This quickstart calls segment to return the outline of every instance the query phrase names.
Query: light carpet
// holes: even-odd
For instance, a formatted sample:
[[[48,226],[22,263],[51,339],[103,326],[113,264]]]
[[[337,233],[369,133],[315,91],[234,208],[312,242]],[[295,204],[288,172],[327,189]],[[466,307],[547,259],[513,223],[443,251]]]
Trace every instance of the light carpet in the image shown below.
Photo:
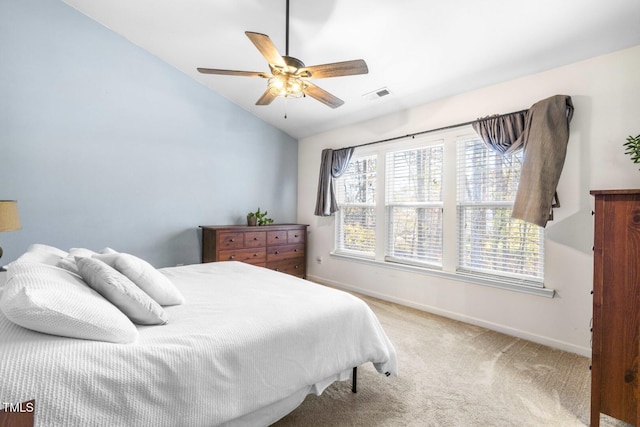
[[[590,375],[588,358],[482,328],[369,297],[358,295],[369,304],[380,320],[398,353],[399,376],[395,378],[378,374],[370,363],[358,368],[358,393],[352,394],[350,381],[334,383],[321,396],[309,395],[300,407],[274,425],[278,427],[299,426],[459,426],[463,427],[480,426],[589,426],[590,400]],[[602,415],[601,426],[628,426],[618,420]]]

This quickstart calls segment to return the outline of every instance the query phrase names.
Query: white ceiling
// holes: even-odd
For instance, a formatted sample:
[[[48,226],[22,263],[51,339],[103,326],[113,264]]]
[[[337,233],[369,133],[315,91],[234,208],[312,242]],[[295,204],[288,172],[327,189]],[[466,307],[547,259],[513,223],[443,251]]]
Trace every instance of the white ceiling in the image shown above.
[[[269,106],[254,105],[266,88],[266,80],[258,78],[199,74],[197,67],[269,72],[267,63],[243,32],[252,31],[269,35],[281,54],[285,54],[285,0],[63,0],[68,4],[150,52],[260,118],[296,138],[302,138],[342,126],[370,119],[434,100],[640,44],[640,0],[454,0],[442,1],[418,0],[290,0],[290,31],[289,54],[310,65],[357,59],[365,59],[370,70],[367,75],[314,80],[317,85],[346,101],[342,107],[332,109],[309,97],[285,100],[279,97]],[[387,86],[392,95],[368,101],[363,95]]]

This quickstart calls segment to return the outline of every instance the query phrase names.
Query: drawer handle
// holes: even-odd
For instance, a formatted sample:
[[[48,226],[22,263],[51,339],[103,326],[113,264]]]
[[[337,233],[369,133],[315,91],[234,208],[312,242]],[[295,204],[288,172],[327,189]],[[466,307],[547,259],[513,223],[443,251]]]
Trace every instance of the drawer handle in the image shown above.
[[[231,237],[230,242],[235,242],[235,240],[236,239],[232,238]]]
[[[232,255],[228,258],[232,260],[235,259],[235,255]]]
[[[253,256],[256,257],[259,255],[256,253],[254,253]]]
[[[275,271],[279,272],[281,270],[279,268],[275,268]]]
[[[256,241],[259,239],[256,237],[254,237],[253,240]]]
[[[280,253],[279,251],[275,251],[275,253],[276,255]]]
[[[296,269],[299,269],[299,266],[297,265],[296,264],[294,268]]]
[[[298,249],[294,249],[294,252],[298,252]]]
[[[294,235],[295,238],[299,238],[298,237],[297,233],[296,235]]]
[[[275,236],[275,239],[279,239],[279,236]]]

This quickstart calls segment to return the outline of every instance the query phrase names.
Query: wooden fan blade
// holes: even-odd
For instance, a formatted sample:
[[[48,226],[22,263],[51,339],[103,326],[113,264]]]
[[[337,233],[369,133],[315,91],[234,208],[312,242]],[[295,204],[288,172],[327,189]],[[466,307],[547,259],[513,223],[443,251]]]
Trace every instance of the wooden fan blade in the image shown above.
[[[268,36],[264,34],[246,31],[245,33],[267,61],[271,65],[276,65],[282,67],[286,67],[286,62],[280,54],[271,40]]]
[[[255,105],[269,105],[277,96],[278,95],[273,95],[269,89],[268,88],[258,100]]]
[[[360,59],[356,60],[333,63],[304,67],[298,70],[297,74],[301,76],[315,79],[364,74],[368,74],[368,68],[366,62]]]
[[[344,101],[315,85],[310,82],[306,81],[307,88],[305,88],[304,93],[319,101],[332,108],[336,108],[344,104]]]
[[[196,68],[200,73],[207,74],[227,75],[238,76],[256,77],[269,78],[270,75],[260,72],[243,71],[229,70],[218,69],[200,68]]]

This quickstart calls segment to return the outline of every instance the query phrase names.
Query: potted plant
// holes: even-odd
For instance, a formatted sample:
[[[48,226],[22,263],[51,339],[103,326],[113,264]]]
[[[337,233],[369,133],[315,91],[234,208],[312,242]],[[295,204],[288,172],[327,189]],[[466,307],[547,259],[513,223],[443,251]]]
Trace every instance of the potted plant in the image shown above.
[[[627,142],[622,145],[626,148],[625,154],[629,154],[633,163],[640,163],[640,135],[635,137],[629,136],[627,138]]]
[[[268,211],[261,212],[259,207],[256,212],[249,212],[247,215],[247,222],[249,226],[254,226],[256,225],[261,226],[273,223],[273,219],[267,217]]]
[[[254,212],[249,212],[247,215],[247,222],[248,226],[256,226],[257,224],[257,218]]]

